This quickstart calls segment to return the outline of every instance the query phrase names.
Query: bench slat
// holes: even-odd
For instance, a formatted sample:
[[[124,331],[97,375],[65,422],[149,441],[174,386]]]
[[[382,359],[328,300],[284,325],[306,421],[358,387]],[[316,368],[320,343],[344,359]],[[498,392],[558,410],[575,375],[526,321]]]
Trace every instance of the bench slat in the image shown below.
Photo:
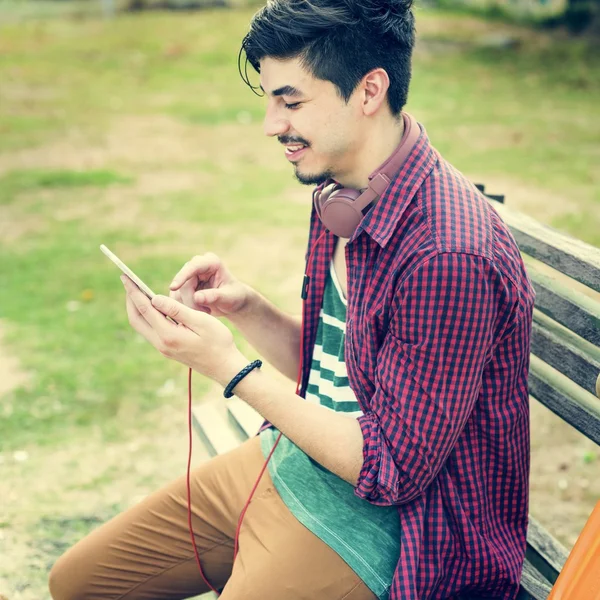
[[[530,394],[560,417],[596,443],[600,445],[600,400],[590,394],[552,367],[534,355],[530,356],[529,388]]]
[[[521,584],[522,588],[516,600],[547,600],[549,594],[552,588],[551,584],[545,579],[541,573],[526,560],[525,559],[521,579]]]
[[[568,556],[567,550],[530,514],[527,538],[527,546],[526,557],[530,564],[535,568],[552,584],[554,584],[565,563]]]
[[[232,430],[225,417],[215,404],[205,403],[192,408],[193,426],[212,456],[223,454],[239,446],[241,441]]]
[[[600,349],[574,334],[539,311],[534,310],[531,346],[532,353],[568,377],[588,392],[596,395],[596,384],[597,378],[600,373]]]
[[[535,600],[537,599],[528,592],[521,586],[517,595],[516,600]]]
[[[536,292],[535,307],[548,316],[561,324],[595,346],[600,346],[600,303],[580,292],[569,287],[563,278],[559,278],[558,273],[555,277],[548,271],[543,271],[525,257],[524,258],[527,270]]]
[[[226,404],[229,420],[238,430],[243,439],[254,437],[258,432],[264,420],[259,413],[246,403],[238,398],[232,397]]]
[[[493,206],[503,219],[510,229],[522,253],[528,254],[595,290],[600,292],[600,250],[575,238],[570,237],[544,225],[529,216],[516,212],[505,205],[491,200]]]

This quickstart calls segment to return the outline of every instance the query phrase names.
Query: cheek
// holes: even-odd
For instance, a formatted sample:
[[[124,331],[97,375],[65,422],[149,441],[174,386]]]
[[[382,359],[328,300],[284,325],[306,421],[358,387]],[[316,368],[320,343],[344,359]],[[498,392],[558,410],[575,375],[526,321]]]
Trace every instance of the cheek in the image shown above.
[[[352,127],[352,115],[349,106],[329,105],[322,103],[316,104],[299,111],[292,122],[293,132],[310,142],[313,153],[313,159],[322,159],[338,157],[347,151],[352,142],[354,131]]]
[[[307,122],[305,130],[306,132],[305,138],[311,142],[311,145],[315,151],[321,154],[329,154],[336,151],[340,140],[340,129],[338,121],[333,117],[326,118],[321,114]]]
[[[352,144],[353,134],[346,121],[338,119],[332,119],[320,128],[321,149],[329,155],[337,157],[345,153]]]

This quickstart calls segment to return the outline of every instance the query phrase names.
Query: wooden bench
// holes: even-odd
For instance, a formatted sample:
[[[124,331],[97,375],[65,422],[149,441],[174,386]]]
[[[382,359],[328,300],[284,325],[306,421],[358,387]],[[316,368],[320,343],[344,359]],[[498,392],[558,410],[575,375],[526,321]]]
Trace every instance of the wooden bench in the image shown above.
[[[502,197],[487,195],[511,230],[518,244],[537,294],[533,319],[529,384],[531,398],[542,404],[594,442],[600,445],[600,250],[573,238],[566,236],[506,207],[502,202]],[[212,454],[224,453],[256,434],[263,420],[250,406],[234,397],[226,402],[221,396],[214,401],[196,406],[193,411],[195,428]],[[530,513],[526,555],[518,600],[546,600],[568,556],[568,552]],[[544,507],[531,507],[534,515]],[[483,186],[477,187],[485,193]]]

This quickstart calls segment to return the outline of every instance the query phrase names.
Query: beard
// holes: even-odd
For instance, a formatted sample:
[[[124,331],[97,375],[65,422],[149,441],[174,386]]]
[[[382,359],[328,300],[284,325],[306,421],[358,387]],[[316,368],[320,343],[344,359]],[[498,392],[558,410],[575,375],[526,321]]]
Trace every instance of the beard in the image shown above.
[[[299,171],[299,166],[294,164],[294,173],[297,180],[304,185],[320,185],[329,179],[333,179],[331,170],[328,169],[320,173],[314,174],[304,174]],[[302,144],[308,148],[312,147],[311,146],[310,142],[299,136],[294,136],[282,135],[278,137],[278,141],[282,144]]]
[[[300,172],[298,166],[295,166],[295,177],[301,184],[306,185],[320,185],[324,183],[328,180],[333,178],[333,174],[331,170],[327,170],[320,173],[312,174],[304,174]]]

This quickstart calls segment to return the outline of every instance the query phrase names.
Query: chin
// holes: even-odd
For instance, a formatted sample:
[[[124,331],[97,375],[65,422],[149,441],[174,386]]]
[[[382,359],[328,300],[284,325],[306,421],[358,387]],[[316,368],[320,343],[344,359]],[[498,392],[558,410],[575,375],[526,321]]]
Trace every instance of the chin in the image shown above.
[[[295,173],[295,177],[301,184],[306,185],[320,185],[329,179],[333,178],[330,170],[325,171],[320,173],[304,173],[300,171],[300,169],[296,166]]]

